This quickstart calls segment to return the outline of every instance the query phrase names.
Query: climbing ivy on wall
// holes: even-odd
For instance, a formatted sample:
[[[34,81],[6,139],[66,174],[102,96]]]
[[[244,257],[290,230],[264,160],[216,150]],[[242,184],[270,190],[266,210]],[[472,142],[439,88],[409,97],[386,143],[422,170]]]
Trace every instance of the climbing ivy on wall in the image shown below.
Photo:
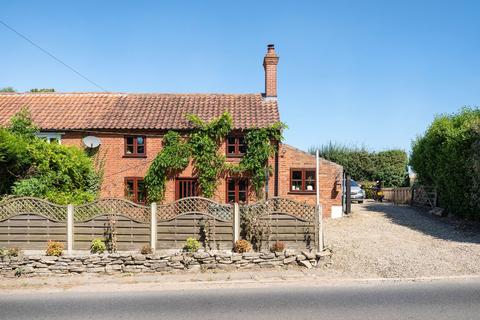
[[[148,201],[153,202],[164,200],[166,182],[168,176],[184,169],[188,166],[191,153],[190,147],[188,143],[184,141],[179,133],[174,131],[168,131],[163,138],[163,147],[155,159],[150,166],[145,177],[145,182],[147,186],[148,194]]]
[[[215,192],[219,177],[226,172],[236,175],[249,175],[255,192],[259,195],[264,185],[271,168],[267,166],[268,158],[274,154],[277,145],[273,142],[282,140],[282,130],[286,128],[285,124],[279,122],[267,128],[254,128],[245,131],[245,141],[248,149],[239,164],[227,164],[225,155],[219,150],[224,138],[232,131],[233,121],[230,113],[226,112],[219,117],[207,122],[194,115],[190,115],[186,118],[196,127],[184,140],[178,132],[170,131],[165,135],[163,148],[152,163],[145,178],[149,201],[163,201],[165,194],[166,181],[169,176],[181,171],[187,167],[191,158],[194,168],[194,172],[197,177],[202,194],[206,197],[212,197]]]
[[[210,198],[215,192],[219,176],[225,170],[225,155],[219,153],[219,147],[223,139],[231,130],[233,122],[231,115],[225,111],[220,117],[216,118],[209,122],[205,122],[197,116],[189,114],[188,118],[196,127],[189,140],[192,152],[193,162],[198,178],[198,182],[203,195]]]
[[[282,141],[282,130],[286,128],[285,124],[279,122],[267,128],[255,128],[247,131],[245,135],[245,141],[247,145],[247,149],[246,153],[242,158],[239,165],[240,171],[248,173],[250,176],[251,183],[257,195],[260,195],[266,180],[271,170],[271,166],[267,166],[269,157],[273,156],[277,147],[276,141]]]

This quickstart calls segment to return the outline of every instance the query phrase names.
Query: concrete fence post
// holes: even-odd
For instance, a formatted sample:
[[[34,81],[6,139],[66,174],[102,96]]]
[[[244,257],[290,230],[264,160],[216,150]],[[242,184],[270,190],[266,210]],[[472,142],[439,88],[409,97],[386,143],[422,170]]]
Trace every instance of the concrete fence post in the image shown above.
[[[317,252],[322,252],[324,248],[324,242],[323,221],[323,210],[321,205],[316,205],[315,208],[315,233],[316,231],[315,237]]]
[[[70,203],[67,207],[67,253],[72,255],[73,251],[73,243],[74,239],[73,235],[74,229],[74,206]]]
[[[157,203],[153,202],[151,204],[151,212],[150,229],[151,233],[150,238],[150,246],[153,252],[155,253],[156,249],[157,239]]]
[[[238,203],[234,203],[233,208],[233,243],[235,246],[236,241],[240,240],[240,214],[239,205]]]

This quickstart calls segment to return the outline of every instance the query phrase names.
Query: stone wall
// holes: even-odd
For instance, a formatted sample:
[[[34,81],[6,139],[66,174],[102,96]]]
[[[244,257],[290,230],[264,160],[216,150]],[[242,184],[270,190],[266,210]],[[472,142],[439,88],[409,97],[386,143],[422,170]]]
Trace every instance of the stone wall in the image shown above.
[[[212,269],[232,271],[239,269],[299,266],[309,268],[316,266],[320,260],[329,258],[331,252],[315,253],[305,250],[300,252],[292,250],[287,250],[281,253],[261,252],[235,253],[224,251],[188,253],[180,252],[169,254],[156,254],[148,255],[125,253],[117,253],[96,255],[76,255],[55,257],[51,256],[25,256],[0,258],[0,276],[4,277],[13,276],[38,276],[87,273],[96,274],[139,273],[170,272],[175,270],[196,271],[204,271]]]

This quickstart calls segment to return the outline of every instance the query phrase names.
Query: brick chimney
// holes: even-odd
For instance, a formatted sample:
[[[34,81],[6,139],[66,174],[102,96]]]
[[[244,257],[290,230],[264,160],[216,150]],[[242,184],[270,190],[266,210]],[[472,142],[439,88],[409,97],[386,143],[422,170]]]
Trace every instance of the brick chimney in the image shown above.
[[[277,66],[279,58],[275,52],[274,44],[269,44],[267,47],[267,52],[264,58],[263,64],[265,72],[265,97],[270,98],[277,98]]]

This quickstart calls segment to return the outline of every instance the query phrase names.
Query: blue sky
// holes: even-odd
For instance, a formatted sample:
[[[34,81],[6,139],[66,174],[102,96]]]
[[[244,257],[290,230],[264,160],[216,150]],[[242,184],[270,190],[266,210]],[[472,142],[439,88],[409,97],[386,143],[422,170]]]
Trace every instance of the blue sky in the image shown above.
[[[392,148],[410,149],[411,140],[426,129],[436,113],[454,112],[464,105],[479,106],[480,96],[480,1],[196,1],[6,1],[1,4],[0,19],[28,37],[109,91],[124,92],[202,92],[241,93],[264,92],[264,78],[262,60],[268,43],[274,43],[279,57],[279,101],[282,120],[290,126],[285,134],[286,142],[303,149],[332,141],[349,144],[363,144],[373,150]],[[11,86],[21,91],[37,88],[54,88],[58,91],[95,91],[99,90],[4,27],[0,24],[1,51],[0,87]]]

